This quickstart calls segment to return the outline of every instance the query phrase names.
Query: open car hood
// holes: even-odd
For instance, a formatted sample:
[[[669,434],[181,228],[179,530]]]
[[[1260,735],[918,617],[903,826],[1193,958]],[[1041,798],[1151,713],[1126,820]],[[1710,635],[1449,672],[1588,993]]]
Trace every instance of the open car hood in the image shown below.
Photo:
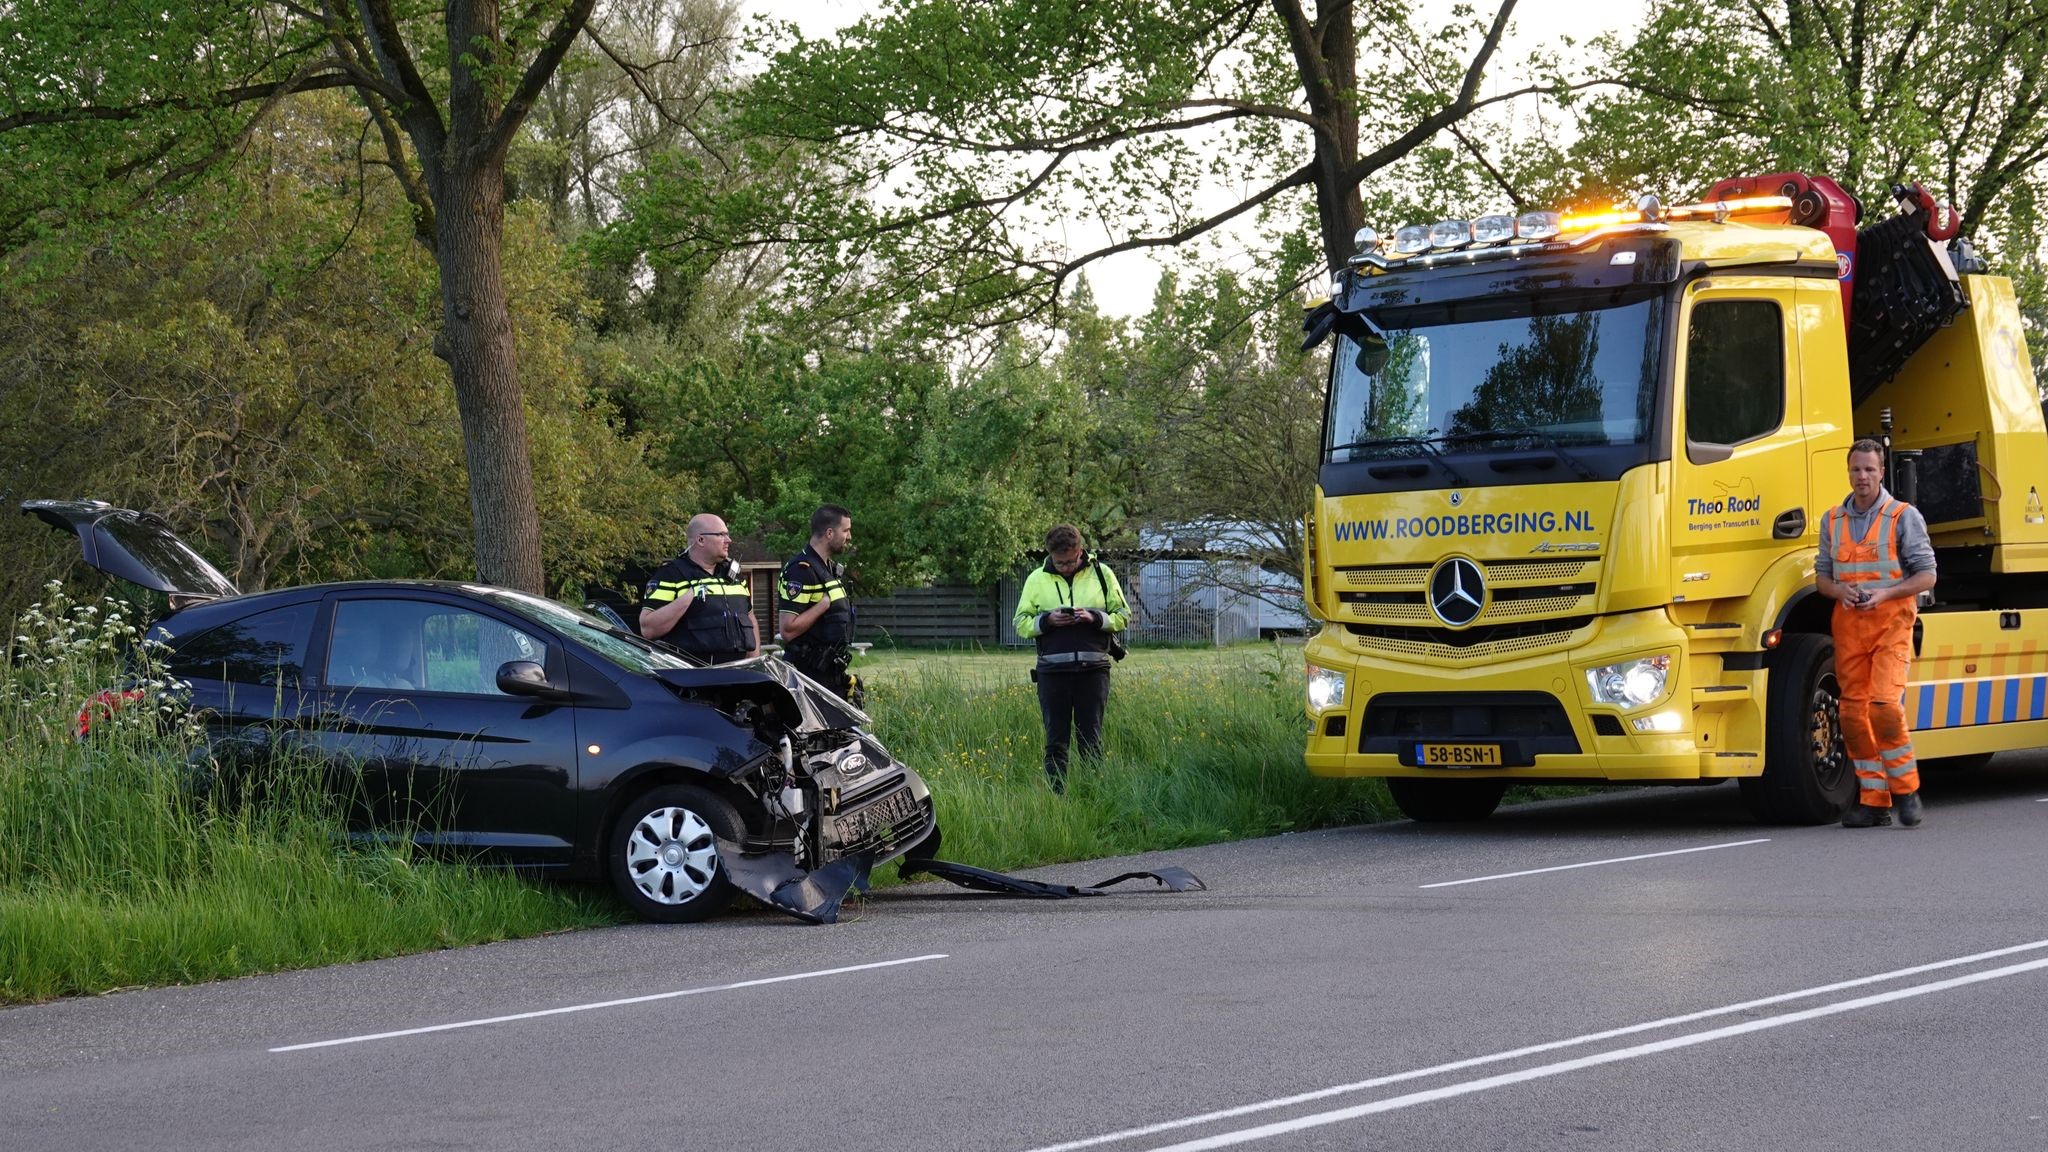
[[[170,597],[174,607],[240,595],[236,586],[172,532],[164,519],[156,514],[119,508],[97,500],[32,500],[21,503],[22,511],[77,536],[85,562],[104,573]]]
[[[869,715],[773,655],[763,655],[726,664],[684,669],[663,669],[653,674],[663,682],[687,693],[716,696],[737,695],[756,697],[773,703],[791,726],[801,731],[840,730],[863,730],[872,725]]]

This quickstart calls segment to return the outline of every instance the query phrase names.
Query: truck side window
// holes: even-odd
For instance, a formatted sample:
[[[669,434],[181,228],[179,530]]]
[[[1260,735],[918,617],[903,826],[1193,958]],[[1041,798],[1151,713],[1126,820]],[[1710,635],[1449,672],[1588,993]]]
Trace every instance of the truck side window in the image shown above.
[[[1686,438],[1696,444],[1734,445],[1766,435],[1782,425],[1785,402],[1783,324],[1778,304],[1768,301],[1743,300],[1700,302],[1691,312],[1687,335]]]

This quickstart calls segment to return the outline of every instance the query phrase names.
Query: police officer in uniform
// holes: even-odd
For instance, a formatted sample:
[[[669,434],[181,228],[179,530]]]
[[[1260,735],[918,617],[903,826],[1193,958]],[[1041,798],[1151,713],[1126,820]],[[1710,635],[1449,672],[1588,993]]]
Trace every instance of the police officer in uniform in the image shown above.
[[[730,559],[730,533],[720,517],[701,513],[690,520],[686,550],[661,566],[646,586],[639,621],[641,634],[647,639],[663,641],[709,663],[728,662],[758,653],[758,632],[750,591],[737,562]]]
[[[855,617],[843,578],[843,569],[836,559],[851,548],[851,513],[836,505],[823,505],[811,517],[808,547],[790,558],[783,567],[778,613],[785,658],[800,671],[859,707],[864,694],[857,676],[849,673]]]
[[[1116,575],[1092,553],[1084,550],[1081,534],[1072,524],[1059,524],[1047,534],[1047,561],[1026,577],[1012,623],[1019,635],[1036,643],[1038,659],[1031,678],[1036,682],[1046,736],[1045,769],[1052,791],[1063,793],[1068,769],[1070,739],[1077,739],[1083,755],[1098,755],[1110,684],[1110,666],[1122,649],[1115,635],[1129,627],[1130,610]]]

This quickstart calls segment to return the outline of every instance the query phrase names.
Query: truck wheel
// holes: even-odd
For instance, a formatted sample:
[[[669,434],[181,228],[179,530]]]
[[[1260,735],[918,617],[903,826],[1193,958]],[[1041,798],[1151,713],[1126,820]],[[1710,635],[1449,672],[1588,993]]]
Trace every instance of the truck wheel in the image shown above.
[[[717,795],[694,785],[667,785],[650,790],[629,802],[616,821],[607,849],[607,869],[616,892],[643,919],[663,923],[689,923],[706,919],[727,908],[738,894],[719,860],[715,837],[737,842],[745,832],[740,818],[731,805]]]
[[[1386,781],[1391,797],[1402,814],[1414,821],[1428,823],[1470,822],[1486,819],[1497,808],[1507,787],[1507,782],[1502,780],[1440,780],[1390,776]]]
[[[1843,747],[1839,719],[1839,686],[1835,675],[1832,638],[1814,634],[1790,634],[1774,655],[1767,682],[1764,770],[1760,777],[1739,780],[1743,800],[1759,821],[1777,824],[1818,824],[1834,821],[1855,798],[1857,781]]]

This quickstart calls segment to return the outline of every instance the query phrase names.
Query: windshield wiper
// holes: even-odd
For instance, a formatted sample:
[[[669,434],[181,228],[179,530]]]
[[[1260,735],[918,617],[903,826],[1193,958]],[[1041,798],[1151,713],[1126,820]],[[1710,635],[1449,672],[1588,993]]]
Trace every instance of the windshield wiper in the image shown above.
[[[1448,441],[1454,440],[1496,441],[1514,439],[1534,439],[1547,447],[1562,461],[1572,468],[1583,480],[1596,481],[1602,478],[1580,459],[1567,451],[1553,435],[1536,429],[1517,430],[1491,430],[1448,434],[1441,439]]]
[[[1332,446],[1330,452],[1361,448],[1410,446],[1419,448],[1445,471],[1456,485],[1461,487],[1470,486],[1463,477],[1433,445],[1447,438],[1435,435],[1432,428],[1432,435],[1417,437],[1390,437],[1359,440]]]

